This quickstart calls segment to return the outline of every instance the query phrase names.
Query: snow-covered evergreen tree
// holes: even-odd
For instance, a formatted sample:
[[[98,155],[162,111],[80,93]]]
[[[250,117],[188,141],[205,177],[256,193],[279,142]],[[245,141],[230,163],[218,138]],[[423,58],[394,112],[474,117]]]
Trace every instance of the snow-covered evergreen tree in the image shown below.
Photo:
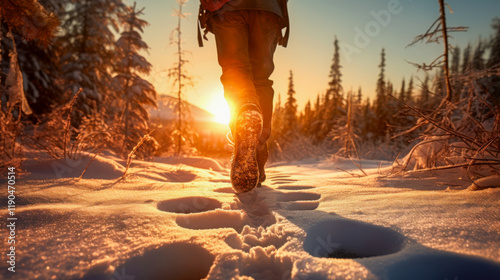
[[[340,61],[339,46],[337,37],[335,37],[334,42],[334,53],[329,75],[330,80],[328,84],[328,88],[325,95],[325,99],[323,105],[324,109],[324,113],[322,117],[322,128],[320,133],[324,138],[329,133],[336,124],[341,115],[345,115],[345,111],[343,107],[343,98],[342,94],[343,90],[341,76],[342,78]]]
[[[146,132],[147,134],[149,115],[145,106],[156,106],[156,92],[152,84],[141,78],[141,74],[149,74],[151,70],[151,64],[138,52],[149,49],[147,45],[142,39],[141,35],[143,28],[149,24],[140,18],[144,9],[137,10],[135,3],[133,7],[126,7],[124,12],[120,15],[120,19],[125,29],[116,43],[116,49],[119,50],[116,64],[114,70],[116,74],[113,79],[117,90],[118,97],[115,101],[113,107],[119,110],[117,113],[123,117],[119,123],[122,128],[123,140],[122,144],[124,153],[128,153],[136,144]]]
[[[59,21],[56,15],[46,10],[37,0],[17,0],[13,1],[9,0],[0,2],[0,17],[7,25],[10,28],[22,35],[22,37],[28,40],[36,40],[37,42],[46,46],[50,43],[58,26]],[[39,1],[43,3],[48,1]]]
[[[95,110],[104,110],[111,105],[116,95],[112,94],[111,81],[111,72],[116,60],[116,53],[113,48],[116,40],[113,32],[118,32],[119,28],[118,16],[123,10],[125,6],[121,0],[74,0],[67,5],[68,9],[63,18],[62,35],[59,39],[59,43],[63,51],[62,56],[62,73],[64,82],[63,86],[67,94],[75,95],[82,87],[83,91],[79,96],[74,108],[72,122],[74,126],[78,127],[84,117],[92,115]],[[112,99],[106,101],[106,98]]]
[[[0,50],[0,67],[7,75],[11,64],[12,53],[16,53],[15,58],[18,62],[19,69],[22,74],[23,93],[36,113],[40,114],[49,111],[52,105],[57,103],[61,94],[57,84],[57,61],[54,49],[50,44],[59,23],[56,6],[61,4],[59,0],[44,0],[39,2],[35,1],[3,1],[0,5],[0,12],[1,24],[0,39],[1,43]],[[10,29],[12,38],[2,38],[2,34],[7,34]]]

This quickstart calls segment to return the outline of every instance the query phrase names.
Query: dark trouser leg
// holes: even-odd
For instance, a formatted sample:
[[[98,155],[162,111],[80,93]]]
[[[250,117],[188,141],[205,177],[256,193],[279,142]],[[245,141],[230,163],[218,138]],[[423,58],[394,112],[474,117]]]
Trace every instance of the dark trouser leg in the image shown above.
[[[261,138],[261,142],[266,142],[270,135],[271,131],[271,125],[273,109],[273,103],[274,91],[272,87],[273,81],[269,79],[274,69],[273,57],[278,41],[280,32],[279,17],[273,13],[262,11],[251,11],[250,16],[251,25],[249,31],[249,54],[254,84],[259,100],[263,116],[263,130]]]
[[[269,79],[274,69],[273,57],[280,35],[279,17],[273,13],[260,11],[255,11],[250,15],[252,24],[249,33],[249,53],[254,83],[259,100],[261,109],[263,116],[263,129],[260,139],[260,143],[257,148],[257,159],[259,167],[259,182],[265,181],[266,177],[264,167],[268,159],[267,142],[271,133],[271,126],[272,120],[274,91],[272,87],[273,81]]]
[[[221,81],[224,87],[224,95],[228,103],[231,113],[231,127],[236,119],[239,111],[242,106],[249,103],[259,106],[260,102],[255,88],[249,54],[249,26],[247,22],[247,13],[244,11],[232,11],[214,15],[211,19],[211,25],[216,41],[218,61],[222,69]]]
[[[273,13],[255,10],[239,10],[214,15],[210,23],[216,39],[218,58],[223,73],[221,78],[224,88],[225,96],[231,110],[231,121],[230,126],[232,131],[240,109],[247,104],[255,104],[261,112],[263,117],[263,127],[257,150],[257,159],[259,167],[260,182],[265,180],[264,166],[267,160],[267,141],[270,137],[273,108],[273,100],[274,92],[272,87],[273,83],[269,78],[274,69],[273,57],[280,35],[279,17]]]

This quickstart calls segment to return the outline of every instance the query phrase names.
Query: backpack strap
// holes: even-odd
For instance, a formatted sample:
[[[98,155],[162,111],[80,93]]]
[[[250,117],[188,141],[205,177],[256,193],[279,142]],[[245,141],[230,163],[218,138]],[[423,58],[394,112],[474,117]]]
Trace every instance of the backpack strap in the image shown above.
[[[199,47],[204,47],[203,40],[207,40],[208,42],[208,38],[206,36],[206,34],[210,31],[206,28],[208,27],[207,22],[212,13],[205,9],[203,5],[204,4],[200,4],[198,15],[197,28],[197,36]],[[203,35],[202,34],[202,29],[204,30]]]
[[[290,31],[290,26],[288,10],[287,5],[288,0],[281,0],[282,12],[283,12],[284,28],[286,28],[285,33],[285,34],[279,41],[279,45],[280,45],[286,48],[288,43]]]
[[[204,46],[202,37],[201,33],[202,23],[201,24],[202,18],[202,14],[204,11],[202,4],[200,4],[199,8],[197,24],[197,38],[199,46],[199,47],[203,47]]]

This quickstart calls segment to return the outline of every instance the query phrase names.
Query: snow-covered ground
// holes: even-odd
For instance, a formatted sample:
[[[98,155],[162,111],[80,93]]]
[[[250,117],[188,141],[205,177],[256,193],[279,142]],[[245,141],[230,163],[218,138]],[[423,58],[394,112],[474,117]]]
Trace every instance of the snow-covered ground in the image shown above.
[[[214,160],[203,158],[159,158],[154,162],[134,161],[125,180],[116,181],[124,172],[126,163],[109,153],[95,158],[81,180],[76,179],[87,166],[91,156],[86,156],[78,160],[28,160],[22,167],[32,174],[16,176],[16,253],[15,274],[7,270],[7,231],[3,230],[4,247],[1,258],[2,268],[0,278],[9,279],[136,279],[295,279],[299,280],[338,279],[500,279],[500,187],[471,192],[465,188],[471,183],[459,179],[463,174],[454,170],[399,176],[386,176],[391,169],[373,161],[362,161],[361,166],[368,176],[360,177],[363,173],[349,160],[306,161],[290,164],[274,164],[267,168],[268,179],[263,187],[242,195],[235,195],[229,183],[228,170]],[[0,215],[7,217],[7,195],[3,195]]]

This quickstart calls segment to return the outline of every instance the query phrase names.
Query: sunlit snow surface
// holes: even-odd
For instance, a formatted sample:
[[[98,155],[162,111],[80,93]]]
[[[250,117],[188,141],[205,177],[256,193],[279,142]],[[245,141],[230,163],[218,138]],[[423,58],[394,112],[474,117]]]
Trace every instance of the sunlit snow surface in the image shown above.
[[[471,183],[459,178],[465,175],[459,171],[445,171],[403,176],[386,176],[391,170],[374,161],[361,161],[361,167],[370,176],[360,177],[364,174],[349,160],[306,161],[271,165],[267,169],[268,179],[262,187],[244,195],[234,195],[229,182],[229,172],[214,160],[203,158],[160,158],[153,162],[134,161],[125,180],[117,181],[125,169],[125,162],[109,153],[96,157],[81,180],[76,180],[93,156],[87,155],[77,160],[28,160],[23,167],[32,174],[17,177],[16,207],[17,222],[16,273],[7,272],[5,249],[1,257],[2,269],[0,279],[175,279],[375,279],[497,279],[500,274],[500,187],[473,192],[465,189]],[[2,199],[1,216],[6,217],[6,194]]]

